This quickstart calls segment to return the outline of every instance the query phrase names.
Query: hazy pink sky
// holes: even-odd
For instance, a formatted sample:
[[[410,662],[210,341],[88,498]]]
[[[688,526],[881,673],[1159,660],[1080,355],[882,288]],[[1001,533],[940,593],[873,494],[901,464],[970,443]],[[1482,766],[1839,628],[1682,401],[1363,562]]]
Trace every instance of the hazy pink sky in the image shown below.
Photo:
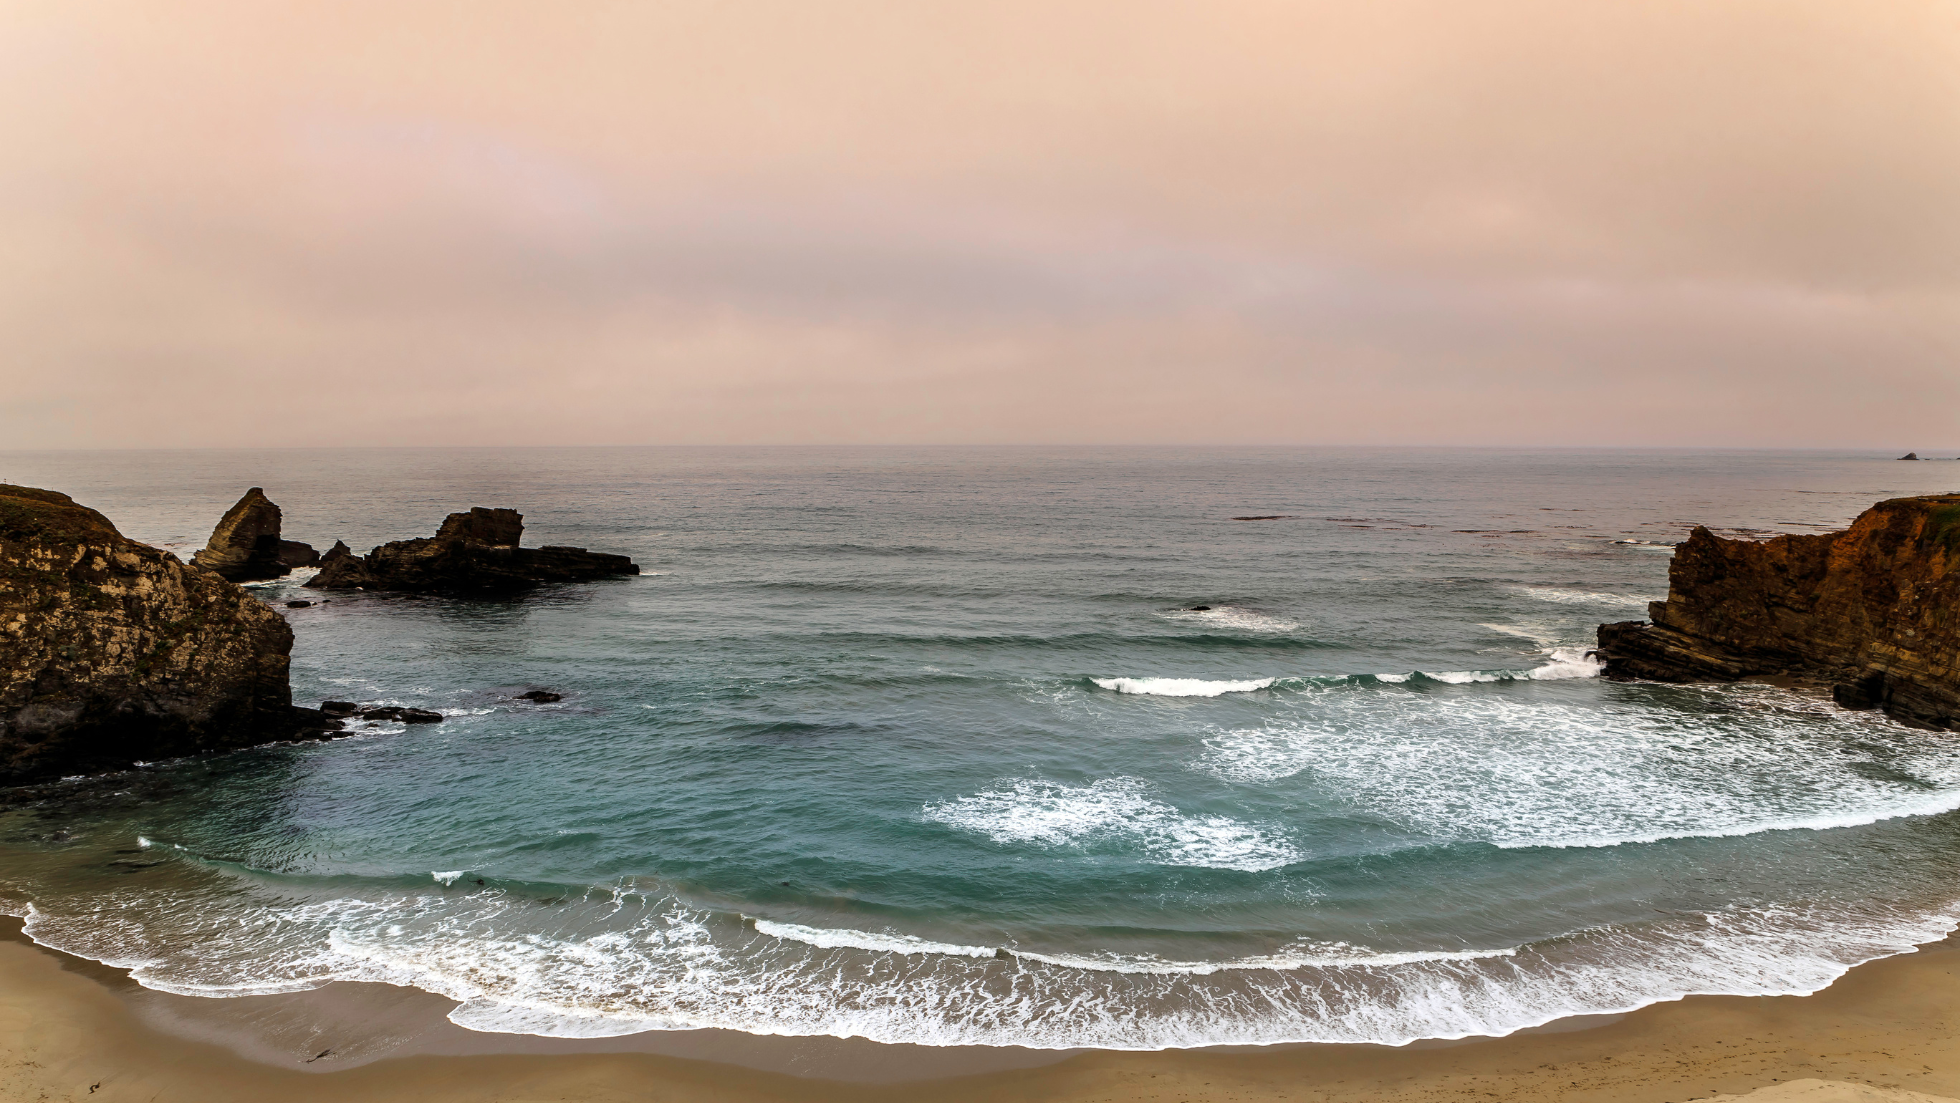
[[[5,327],[0,448],[201,445],[954,442],[1617,444],[1933,448],[1960,446],[1960,9],[1948,0],[1340,1],[1036,2],[661,0],[504,3],[10,0],[0,13],[0,315]]]

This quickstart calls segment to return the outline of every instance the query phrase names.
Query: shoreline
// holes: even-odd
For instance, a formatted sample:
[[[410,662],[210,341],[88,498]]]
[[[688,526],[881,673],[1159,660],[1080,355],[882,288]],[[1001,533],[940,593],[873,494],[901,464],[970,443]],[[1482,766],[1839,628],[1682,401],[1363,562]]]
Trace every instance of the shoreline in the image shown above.
[[[1811,996],[1692,996],[1621,1015],[1562,1021],[1508,1036],[1387,1046],[1312,1044],[1220,1050],[989,1052],[1007,1061],[980,1062],[965,1048],[887,1046],[858,1039],[771,1039],[724,1031],[656,1032],[613,1039],[571,1040],[473,1033],[441,1019],[449,1001],[407,988],[346,984],[285,996],[208,999],[143,990],[126,972],[31,943],[12,919],[0,931],[0,1100],[307,1100],[446,1101],[561,1099],[786,1100],[1075,1100],[1415,1101],[1465,1098],[1655,1103],[1755,1095],[1751,1102],[1878,1103],[1960,1096],[1960,942],[1960,935],[1857,967]],[[350,1047],[338,1068],[291,1055],[313,1045],[332,1052],[335,1040]]]

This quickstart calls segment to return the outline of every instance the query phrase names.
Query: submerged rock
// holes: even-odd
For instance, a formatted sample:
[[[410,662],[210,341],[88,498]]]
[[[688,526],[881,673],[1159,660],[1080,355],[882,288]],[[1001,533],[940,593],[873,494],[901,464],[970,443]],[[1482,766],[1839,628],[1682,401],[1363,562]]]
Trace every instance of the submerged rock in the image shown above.
[[[293,635],[283,616],[214,572],[187,566],[168,553],[123,537],[103,515],[53,491],[0,485],[0,785],[125,768],[133,763],[243,747],[327,730],[328,719],[291,706],[288,667]]]
[[[280,509],[265,496],[262,488],[253,487],[223,515],[204,548],[193,555],[192,562],[233,582],[264,580],[280,577],[288,573],[291,566],[282,560],[280,531],[282,517]]]
[[[399,707],[390,706],[362,710],[357,715],[359,719],[371,721],[393,721],[411,724],[441,722],[444,718],[442,714],[434,711],[407,707]]]
[[[460,594],[522,590],[547,582],[588,581],[611,576],[639,574],[639,568],[628,557],[568,547],[521,548],[522,516],[516,510],[476,508],[447,517],[435,537],[392,542],[373,548],[367,556],[339,555],[340,543],[323,558],[320,573],[305,585],[313,588]]]
[[[555,692],[544,690],[533,690],[517,695],[514,699],[538,703],[554,703],[563,700],[563,695]]]
[[[1635,621],[1600,625],[1598,653],[1608,677],[1680,682],[1723,681],[1778,675],[1832,689],[1834,699],[1848,708],[1880,708],[1907,725],[1960,730],[1960,494],[1888,500],[1868,509],[1845,531],[1819,535],[1782,535],[1761,543],[1722,539],[1700,527],[1673,553],[1668,600],[1649,605],[1651,623]]]

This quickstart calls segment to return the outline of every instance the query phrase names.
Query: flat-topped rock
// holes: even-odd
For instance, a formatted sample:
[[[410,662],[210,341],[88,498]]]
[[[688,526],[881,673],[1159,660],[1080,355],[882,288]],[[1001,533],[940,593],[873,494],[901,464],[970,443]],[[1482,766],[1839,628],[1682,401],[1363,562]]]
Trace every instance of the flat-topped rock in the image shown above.
[[[587,581],[639,573],[639,567],[626,556],[558,546],[527,548],[519,547],[523,530],[522,515],[514,510],[478,507],[447,516],[435,537],[392,542],[373,548],[365,557],[352,555],[339,544],[321,560],[321,570],[307,585],[314,588],[461,594],[518,591],[546,583]]]
[[[214,572],[187,566],[167,552],[127,539],[101,514],[58,492],[0,484],[0,786],[124,768],[137,763],[319,734],[337,725],[317,713],[291,707],[288,671],[293,634],[284,617]]]
[[[1960,494],[1892,499],[1872,506],[1845,531],[1819,535],[1784,535],[1762,542],[1723,539],[1700,527],[1673,553],[1668,599],[1649,605],[1650,621],[1601,625],[1598,650],[1608,677],[1676,681],[1730,681],[1776,674],[1832,688],[1835,699],[1848,707],[1879,707],[1900,721],[1920,727],[1960,729]]]

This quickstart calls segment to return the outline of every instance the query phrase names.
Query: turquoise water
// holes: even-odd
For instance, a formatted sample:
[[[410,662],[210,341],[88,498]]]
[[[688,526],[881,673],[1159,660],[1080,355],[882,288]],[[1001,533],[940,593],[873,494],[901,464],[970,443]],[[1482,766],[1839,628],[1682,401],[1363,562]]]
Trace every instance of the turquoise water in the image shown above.
[[[208,996],[291,990],[348,978],[414,985],[464,1001],[451,1017],[475,1029],[589,1037],[695,1026],[937,1044],[1139,1048],[1312,1040],[1389,1042],[1503,1032],[1564,1015],[1621,1010],[1686,993],[1814,991],[1851,965],[1943,935],[1959,917],[1960,743],[1782,689],[1610,684],[1583,655],[1594,629],[1664,595],[1668,548],[1694,522],[1750,531],[1825,531],[1882,497],[1951,489],[1960,468],[1859,454],[1125,449],[400,450],[0,454],[0,476],[70,492],[137,537],[189,556],[244,487],[261,484],[285,510],[287,537],[357,547],[428,533],[453,509],[509,505],[527,514],[527,540],[632,554],[644,575],[491,602],[334,593],[329,604],[293,611],[295,696],[440,708],[442,725],[372,725],[331,743],[269,748],[72,784],[75,799],[0,816],[0,897],[42,942],[128,967],[147,986]],[[290,580],[257,588],[267,601],[323,596]],[[510,700],[537,686],[566,695],[552,706]]]

